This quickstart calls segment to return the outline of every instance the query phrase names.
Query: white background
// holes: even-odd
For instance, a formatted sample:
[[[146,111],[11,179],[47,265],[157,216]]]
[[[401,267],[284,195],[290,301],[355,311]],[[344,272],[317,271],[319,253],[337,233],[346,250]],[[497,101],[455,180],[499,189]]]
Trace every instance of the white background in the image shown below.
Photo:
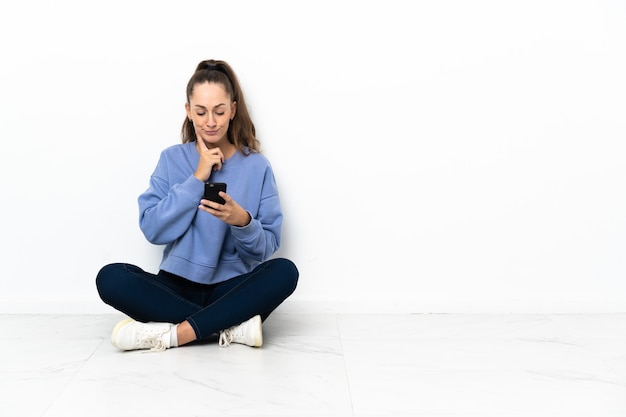
[[[271,159],[277,177],[285,214],[283,246],[277,255],[294,259],[300,270],[300,285],[284,308],[424,312],[623,312],[626,305],[626,116],[626,3],[622,1],[212,1],[0,1],[0,189],[2,213],[0,217],[0,313],[76,312],[93,313],[112,311],[99,300],[93,281],[100,267],[109,262],[129,262],[156,272],[162,248],[146,242],[138,227],[137,195],[144,191],[161,150],[180,141],[186,83],[199,61],[210,58],[228,60],[239,76],[266,155]]]

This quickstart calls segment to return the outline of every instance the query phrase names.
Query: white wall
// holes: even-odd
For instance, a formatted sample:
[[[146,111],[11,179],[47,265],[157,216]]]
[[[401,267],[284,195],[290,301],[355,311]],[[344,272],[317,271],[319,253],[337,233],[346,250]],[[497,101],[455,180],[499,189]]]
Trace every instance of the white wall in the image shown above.
[[[77,312],[112,312],[98,299],[93,278],[104,263],[126,261],[156,272],[161,249],[146,242],[138,228],[136,203],[163,148],[179,142],[186,82],[200,60],[213,58],[228,60],[239,74],[262,144],[276,171],[286,216],[282,255],[294,259],[302,273],[299,288],[283,307],[294,310],[448,312],[624,312],[626,304],[626,143],[626,7],[624,1],[311,1],[112,1],[95,3],[82,1],[0,0],[0,190],[1,196],[0,313]]]

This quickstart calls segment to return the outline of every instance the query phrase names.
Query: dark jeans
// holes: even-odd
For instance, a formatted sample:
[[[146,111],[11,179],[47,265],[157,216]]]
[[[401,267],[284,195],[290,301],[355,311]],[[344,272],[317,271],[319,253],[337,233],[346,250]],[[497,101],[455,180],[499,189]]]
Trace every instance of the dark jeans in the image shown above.
[[[299,274],[295,265],[287,259],[277,258],[262,263],[249,273],[215,284],[208,285],[195,283],[161,270],[157,275],[147,272],[136,266],[122,263],[109,264],[102,268],[96,278],[97,289],[103,301],[134,319],[143,322],[158,322],[179,323],[188,320],[200,341],[220,331],[241,323],[258,314],[263,320],[289,296],[293,293],[297,285]]]

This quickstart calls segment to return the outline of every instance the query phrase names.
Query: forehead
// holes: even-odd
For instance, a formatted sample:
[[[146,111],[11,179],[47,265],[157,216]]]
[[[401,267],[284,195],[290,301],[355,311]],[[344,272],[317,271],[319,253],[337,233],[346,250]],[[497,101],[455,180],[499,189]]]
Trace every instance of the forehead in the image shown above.
[[[193,89],[192,94],[190,97],[190,103],[207,107],[211,107],[216,105],[230,103],[230,97],[222,85],[218,83],[203,82],[195,85]]]

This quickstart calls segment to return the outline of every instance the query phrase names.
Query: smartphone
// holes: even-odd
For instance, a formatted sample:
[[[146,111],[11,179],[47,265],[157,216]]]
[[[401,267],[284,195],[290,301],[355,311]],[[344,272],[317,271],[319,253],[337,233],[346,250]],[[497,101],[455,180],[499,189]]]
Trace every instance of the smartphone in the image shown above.
[[[226,183],[215,182],[209,182],[205,184],[205,189],[203,198],[221,204],[225,203],[224,199],[218,195],[219,191],[223,191],[226,192],[227,187]]]

